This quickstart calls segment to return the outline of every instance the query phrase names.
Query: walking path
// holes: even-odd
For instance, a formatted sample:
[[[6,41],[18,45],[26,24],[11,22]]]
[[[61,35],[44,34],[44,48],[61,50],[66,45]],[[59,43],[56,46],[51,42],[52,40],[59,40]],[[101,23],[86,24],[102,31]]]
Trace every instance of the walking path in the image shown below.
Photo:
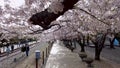
[[[31,50],[30,54],[31,53],[30,55],[16,65],[17,66],[13,68],[35,68],[36,66],[36,65],[35,62],[36,64],[35,59],[35,50],[40,50],[40,52],[45,51],[46,47],[50,46],[49,45],[49,44],[45,42],[44,44],[43,42],[38,44]],[[40,60],[39,61],[40,63]],[[40,65],[39,66],[40,68]]]
[[[85,68],[85,63],[82,63],[80,58],[78,54],[76,53],[72,53],[71,50],[67,49],[66,47],[62,46],[58,43],[54,43],[49,56],[48,60],[46,64],[46,67],[44,68]]]
[[[62,42],[58,41],[54,43],[49,56],[45,65],[46,66],[41,67],[40,63],[40,59],[38,65],[39,67],[37,68],[88,68],[86,63],[82,61],[78,54],[80,51],[80,47],[81,46],[77,45],[75,50],[72,52],[67,48],[66,48]],[[0,63],[0,68],[34,68],[36,67],[35,60],[35,50],[40,50],[40,52],[45,51],[46,47],[50,46],[49,45],[48,43],[43,43],[44,42],[40,43],[36,43],[35,45],[36,46],[30,49],[30,53],[28,57],[23,53],[18,54],[14,56],[12,56],[8,58],[1,62]],[[100,58],[103,60],[99,61],[95,61],[94,59],[94,62],[91,64],[95,67],[93,68],[119,68],[120,66],[114,63],[109,60],[104,58],[105,57]],[[93,53],[88,50],[86,50],[86,52],[88,56],[89,57],[94,58],[94,57]],[[12,61],[15,59],[13,58],[18,58],[15,60],[17,60],[16,62]]]
[[[86,63],[84,61],[83,63],[80,57],[79,58],[78,52],[80,52],[80,48],[77,44],[77,49],[74,50],[74,52],[72,52],[68,49],[66,47],[65,48],[63,44],[59,43],[54,43],[52,49],[48,58],[48,60],[46,64],[45,68],[88,68]],[[120,68],[116,66],[117,67],[112,66],[115,64],[111,64],[109,61],[105,60],[104,61],[103,57],[101,61],[94,61],[93,64],[94,68]],[[88,57],[92,57],[93,58],[92,54],[91,53],[87,51],[87,53]]]
[[[14,53],[9,55],[9,56],[6,56],[4,57],[5,59],[3,59],[2,61],[0,61],[0,68],[35,68],[35,65],[34,64],[36,63],[34,62],[35,61],[35,50],[40,50],[40,51],[43,51],[47,45],[48,46],[48,44],[47,43],[37,43],[33,45],[32,47],[30,47],[30,53],[29,56],[27,57],[24,52],[20,52],[20,51],[18,51]],[[14,62],[14,61],[16,61]],[[32,63],[34,63],[32,64]],[[16,58],[16,59],[15,58]],[[15,60],[14,60],[15,59]],[[29,67],[30,66],[30,67]],[[34,66],[34,67],[33,66]]]
[[[20,47],[16,49],[13,50],[15,51],[11,51],[8,57],[8,54],[5,52],[1,54],[0,55],[0,61],[6,60],[5,59],[16,55],[20,53],[21,53],[21,47]],[[36,45],[33,44],[39,43],[37,42],[35,43],[35,42],[31,44],[29,44],[31,49],[32,48]]]

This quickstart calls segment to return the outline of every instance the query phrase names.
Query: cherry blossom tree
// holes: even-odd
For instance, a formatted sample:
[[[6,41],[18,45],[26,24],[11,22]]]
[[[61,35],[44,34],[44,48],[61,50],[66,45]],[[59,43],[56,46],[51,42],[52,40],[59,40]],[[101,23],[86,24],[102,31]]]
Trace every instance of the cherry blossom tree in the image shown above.
[[[93,37],[91,40],[94,40],[95,43],[96,48],[95,48],[97,53],[95,54],[99,54],[98,56],[100,56],[102,49],[105,37],[106,37],[106,34],[108,35],[109,31],[108,33],[105,33],[103,33],[101,37],[97,37],[98,33],[105,32],[106,32],[109,28],[112,33],[120,31],[120,22],[119,24],[120,18],[120,8],[119,6],[120,0],[33,0],[25,0],[25,5],[23,5],[17,8],[12,8],[7,2],[6,6],[2,7],[0,7],[0,13],[1,15],[0,20],[0,24],[1,32],[13,34],[16,33],[16,35],[19,34],[19,36],[28,35],[33,36],[33,35],[41,39],[45,39],[41,41],[47,41],[55,39],[63,39],[68,38],[66,39],[71,39],[78,38],[75,36],[80,36],[81,40],[85,32],[87,32],[85,38],[89,33],[89,36],[93,36]],[[59,27],[57,26],[50,26],[55,24],[57,24],[61,27],[55,31],[54,30]],[[28,24],[28,20],[33,21],[33,23],[32,25]],[[101,42],[97,41],[96,42],[93,38],[94,38],[97,40],[102,40]],[[39,31],[40,30],[41,30],[43,29],[42,33],[40,32]],[[32,26],[34,28],[29,28]],[[34,25],[38,25],[37,27]],[[37,31],[34,33],[32,32]],[[20,31],[17,30],[19,29]],[[88,39],[87,41],[89,41]],[[98,48],[98,52],[97,50]],[[15,27],[16,26],[18,27]],[[38,30],[38,33],[37,32]],[[112,45],[112,42],[111,43]]]

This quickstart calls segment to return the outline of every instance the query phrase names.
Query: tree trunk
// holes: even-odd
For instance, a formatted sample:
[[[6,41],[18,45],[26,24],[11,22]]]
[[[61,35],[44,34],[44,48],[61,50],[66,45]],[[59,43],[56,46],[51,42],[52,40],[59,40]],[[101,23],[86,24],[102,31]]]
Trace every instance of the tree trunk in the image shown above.
[[[86,39],[85,41],[85,36],[83,36],[83,43],[84,47],[85,45]]]
[[[100,60],[100,55],[103,48],[103,45],[101,45],[101,47],[97,45],[95,45],[95,60]]]
[[[85,52],[85,47],[84,49],[85,43],[85,36],[83,36],[83,43],[81,43],[81,52]]]
[[[85,52],[84,45],[83,44],[79,45],[81,46],[81,52]]]
[[[112,39],[109,39],[110,43],[110,48],[113,49],[114,49],[114,44],[113,44],[115,39],[116,38]]]
[[[76,41],[79,43],[79,44],[81,48],[81,52],[85,52],[84,46],[85,46],[82,42],[80,38],[79,40]]]
[[[95,45],[95,60],[100,60],[100,54],[103,48],[106,36],[106,34],[105,34],[100,38],[101,37],[96,37],[96,41],[95,39],[96,42],[94,43]]]
[[[100,55],[101,51],[97,50],[95,52],[95,60],[100,60]]]
[[[89,46],[89,34],[87,37],[87,46]]]

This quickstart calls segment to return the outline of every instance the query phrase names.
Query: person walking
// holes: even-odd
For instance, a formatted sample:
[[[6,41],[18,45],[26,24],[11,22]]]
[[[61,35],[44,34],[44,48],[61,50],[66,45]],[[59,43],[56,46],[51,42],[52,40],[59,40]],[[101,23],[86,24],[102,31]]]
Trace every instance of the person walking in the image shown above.
[[[14,45],[11,45],[11,50],[14,51]]]
[[[30,55],[29,54],[29,51],[30,49],[28,44],[25,45],[26,49],[26,56]]]
[[[7,55],[11,54],[10,53],[10,49],[9,46],[7,46],[6,51]]]

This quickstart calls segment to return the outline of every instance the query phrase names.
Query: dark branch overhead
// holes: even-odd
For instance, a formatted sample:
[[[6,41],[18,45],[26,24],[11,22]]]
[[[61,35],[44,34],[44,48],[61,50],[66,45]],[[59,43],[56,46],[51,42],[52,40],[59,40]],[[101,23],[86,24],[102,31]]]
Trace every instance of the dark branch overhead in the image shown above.
[[[49,9],[50,10],[56,10],[53,8],[48,7],[48,8],[41,12],[39,12],[35,14],[34,14],[30,17],[29,21],[32,22],[33,25],[38,25],[42,27],[44,31],[45,30],[46,30],[50,28],[51,28],[51,22],[55,20],[57,19],[55,18],[57,18],[61,15],[62,15],[67,11],[70,9],[72,9],[74,7],[74,3],[75,4],[79,1],[77,0],[64,0],[60,2],[54,2],[56,3],[60,3],[57,5],[62,5],[62,7],[63,5],[62,10],[57,10],[57,13],[53,12],[55,11],[51,12],[51,11],[49,13]],[[52,3],[51,6],[56,8],[57,8],[55,5],[52,6],[52,4],[53,4],[55,3]],[[60,8],[60,9],[61,9],[62,8]],[[52,26],[53,26],[53,25],[52,24]],[[59,8],[58,8],[58,9],[59,9]]]

